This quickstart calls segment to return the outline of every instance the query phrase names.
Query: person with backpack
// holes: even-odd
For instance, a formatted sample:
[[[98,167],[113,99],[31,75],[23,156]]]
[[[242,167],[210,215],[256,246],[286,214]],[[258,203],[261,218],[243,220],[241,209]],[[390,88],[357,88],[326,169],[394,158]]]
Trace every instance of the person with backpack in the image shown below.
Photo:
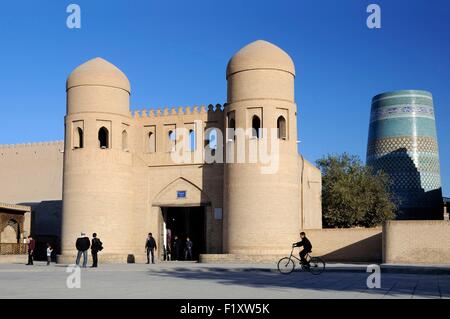
[[[98,238],[96,233],[93,233],[93,237],[91,245],[91,254],[93,259],[93,263],[91,267],[92,268],[97,268],[98,266],[98,255],[97,255],[99,251],[103,250],[103,245],[100,239]]]

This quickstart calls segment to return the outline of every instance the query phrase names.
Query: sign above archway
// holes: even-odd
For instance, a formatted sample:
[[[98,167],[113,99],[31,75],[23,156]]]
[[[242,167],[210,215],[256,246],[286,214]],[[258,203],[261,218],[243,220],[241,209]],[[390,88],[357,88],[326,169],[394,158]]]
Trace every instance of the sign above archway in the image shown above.
[[[153,201],[151,206],[162,206],[166,207],[185,206],[207,206],[212,204],[208,196],[198,187],[189,181],[183,178],[178,178],[162,189]]]

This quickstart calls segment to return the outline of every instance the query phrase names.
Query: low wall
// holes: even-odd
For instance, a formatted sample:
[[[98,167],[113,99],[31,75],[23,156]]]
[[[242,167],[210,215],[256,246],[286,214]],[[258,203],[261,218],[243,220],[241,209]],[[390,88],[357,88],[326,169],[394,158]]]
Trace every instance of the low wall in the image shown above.
[[[369,262],[376,263],[381,263],[382,259],[382,227],[374,228],[361,228],[339,229],[304,229],[313,246],[312,256],[322,256],[326,262],[334,262],[365,263]],[[289,254],[289,247],[284,255],[244,255],[222,254],[208,254],[200,255],[200,262],[224,264],[225,263],[272,263]]]
[[[321,229],[303,230],[312,243],[313,247],[313,251],[312,255],[321,256],[328,262],[373,262],[380,263],[382,259],[382,227],[374,228],[361,228],[339,229]]]
[[[145,254],[136,254],[138,255],[130,254],[126,255],[126,254],[122,255],[118,254],[110,254],[99,252],[98,255],[98,260],[99,264],[115,264],[138,263],[144,263],[148,260]],[[70,265],[76,263],[76,255],[69,255],[57,255],[57,260],[56,258],[58,264],[65,264]],[[90,249],[88,252],[88,265],[90,266],[92,263],[92,257]],[[159,253],[155,253],[155,259],[156,261],[160,260]],[[83,257],[82,256],[80,261],[81,265],[83,261]]]
[[[21,254],[23,255],[0,255],[0,264],[26,264],[28,261],[28,257],[27,253],[26,255]]]
[[[389,263],[420,264],[450,264],[450,221],[387,221],[383,227],[383,263]]]
[[[263,255],[250,255],[228,254],[200,254],[199,259],[199,263],[224,264],[235,264],[258,263],[271,263],[276,265],[279,260],[284,257],[289,256],[289,250],[287,250],[285,254],[271,255],[273,254]]]

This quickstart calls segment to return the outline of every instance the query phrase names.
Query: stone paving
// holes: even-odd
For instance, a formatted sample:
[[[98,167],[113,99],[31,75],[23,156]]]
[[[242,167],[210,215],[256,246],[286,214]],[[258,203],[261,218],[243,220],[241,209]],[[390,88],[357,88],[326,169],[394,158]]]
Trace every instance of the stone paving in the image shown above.
[[[275,271],[275,265],[219,265],[175,262],[150,265],[135,264],[121,265],[102,265],[97,269],[81,269],[81,288],[68,289],[66,285],[67,278],[70,274],[66,272],[67,266],[54,264],[50,266],[37,262],[33,267],[20,264],[0,264],[0,298],[173,298],[196,298],[200,299],[219,298],[247,299],[284,298],[348,298],[352,299],[365,298],[450,298],[450,272],[442,274],[424,273],[415,274],[394,272],[381,272],[381,289],[367,289],[366,281],[369,274],[364,271],[364,265],[327,265],[327,271],[318,276],[303,272],[297,271],[289,275],[281,275]]]

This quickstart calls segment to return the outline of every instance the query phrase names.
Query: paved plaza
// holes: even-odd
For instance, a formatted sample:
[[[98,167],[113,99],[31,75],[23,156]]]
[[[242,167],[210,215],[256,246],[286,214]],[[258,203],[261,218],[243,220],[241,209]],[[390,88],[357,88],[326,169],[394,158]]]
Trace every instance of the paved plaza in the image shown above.
[[[369,274],[364,271],[364,266],[328,265],[328,270],[319,276],[297,271],[289,275],[281,275],[275,271],[275,265],[219,265],[175,262],[150,265],[135,264],[119,265],[103,265],[97,269],[86,268],[81,271],[81,288],[67,288],[66,283],[69,274],[65,265],[55,265],[47,266],[43,263],[37,262],[33,267],[19,264],[0,264],[0,298],[178,298],[197,298],[201,299],[216,298],[250,299],[267,298],[396,298],[450,298],[450,276],[448,272],[440,274],[434,273],[404,273],[396,271],[381,272],[381,289],[368,289],[366,283]]]

